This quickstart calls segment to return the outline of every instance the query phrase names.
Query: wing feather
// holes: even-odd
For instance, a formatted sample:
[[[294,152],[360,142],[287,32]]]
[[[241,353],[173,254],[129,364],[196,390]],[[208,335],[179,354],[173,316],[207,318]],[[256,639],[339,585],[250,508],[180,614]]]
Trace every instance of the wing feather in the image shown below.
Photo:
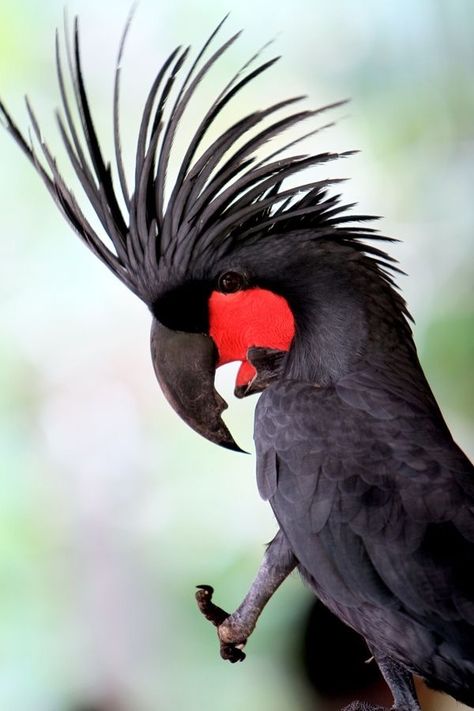
[[[336,387],[321,388],[293,381],[282,381],[266,390],[257,406],[255,434],[259,456],[272,449],[272,460],[278,465],[278,478],[266,469],[264,479],[273,481],[273,488],[265,490],[280,524],[304,570],[324,601],[337,607],[351,624],[368,627],[365,606],[377,606],[388,622],[394,608],[427,631],[446,636],[445,622],[468,627],[474,622],[474,577],[471,573],[474,556],[474,472],[472,466],[453,441],[429,393],[423,397],[415,392],[405,399],[390,384],[385,388],[380,379],[366,370],[342,380]]]

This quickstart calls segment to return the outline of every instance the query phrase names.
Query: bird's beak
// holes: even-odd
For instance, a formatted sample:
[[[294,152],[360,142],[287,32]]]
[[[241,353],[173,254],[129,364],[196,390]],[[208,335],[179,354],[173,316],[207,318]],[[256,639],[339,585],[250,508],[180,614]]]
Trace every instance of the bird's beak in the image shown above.
[[[217,350],[213,340],[207,335],[170,330],[157,320],[153,319],[151,333],[151,352],[154,371],[165,396],[176,413],[194,430],[212,442],[235,451],[243,451],[236,443],[222,419],[221,415],[228,405],[214,388],[214,380],[217,361]]]

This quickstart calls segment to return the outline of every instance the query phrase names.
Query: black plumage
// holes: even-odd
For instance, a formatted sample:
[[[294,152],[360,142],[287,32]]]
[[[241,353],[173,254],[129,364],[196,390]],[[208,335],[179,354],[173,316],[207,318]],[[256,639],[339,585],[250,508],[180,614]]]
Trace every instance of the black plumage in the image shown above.
[[[427,680],[430,684],[473,706],[474,638],[474,580],[472,573],[474,506],[474,483],[471,466],[454,443],[439,414],[424,400],[407,404],[367,367],[335,384],[321,389],[305,382],[283,381],[264,392],[257,406],[256,425],[260,491],[271,503],[278,521],[298,559],[301,571],[322,601],[342,619],[361,633],[374,651],[379,649]],[[362,382],[366,396],[362,401],[357,392]]]
[[[271,67],[278,58],[267,61],[253,69],[248,69],[258,58],[258,53],[243,66],[218,94],[214,102],[199,124],[183,157],[177,177],[165,205],[166,176],[180,120],[192,97],[211,68],[238,37],[238,33],[225,42],[204,62],[205,56],[222,23],[213,32],[186,73],[174,97],[173,90],[184,69],[190,48],[175,48],[157,74],[144,105],[136,148],[133,191],[129,188],[122,158],[119,123],[120,76],[124,46],[129,27],[128,22],[120,45],[115,76],[113,118],[115,161],[121,194],[115,189],[111,164],[103,157],[87,96],[81,61],[79,23],[75,19],[72,45],[67,31],[65,37],[67,62],[80,130],[68,95],[59,39],[56,35],[56,64],[62,107],[56,114],[59,129],[69,158],[87,198],[94,209],[111,244],[112,249],[86,219],[72,191],[68,188],[42,135],[30,101],[25,99],[33,133],[39,145],[39,149],[23,135],[1,100],[0,116],[9,132],[32,163],[67,220],[86,244],[126,286],[150,306],[169,288],[172,272],[177,272],[177,280],[182,281],[198,270],[207,271],[209,261],[230,253],[238,243],[282,231],[291,233],[295,226],[326,228],[336,236],[356,242],[372,230],[343,230],[339,228],[346,206],[339,205],[339,196],[328,196],[327,187],[339,180],[320,180],[282,189],[284,181],[308,168],[349,155],[353,152],[291,155],[281,156],[288,148],[331,124],[317,128],[257,159],[256,152],[271,140],[298,124],[345,103],[341,101],[315,110],[301,110],[274,120],[274,115],[301,101],[305,97],[295,97],[254,112],[237,121],[200,153],[199,148],[219,115],[245,86]],[[375,218],[360,215],[351,217],[351,221]]]
[[[129,188],[121,155],[119,128],[120,65],[125,37],[120,46],[115,82],[113,122],[117,174],[122,194],[118,197],[110,165],[103,158],[87,98],[80,57],[77,21],[72,48],[65,42],[80,130],[68,100],[58,42],[57,65],[63,112],[57,119],[66,150],[81,184],[112,244],[108,246],[85,218],[41,136],[34,112],[27,107],[43,157],[27,142],[2,103],[0,108],[6,127],[34,165],[65,216],[89,247],[153,312],[152,355],[158,379],[172,405],[190,425],[216,443],[236,448],[219,415],[226,404],[211,388],[219,347],[210,337],[209,299],[220,287],[222,274],[238,274],[238,290],[263,289],[284,298],[294,318],[294,336],[286,353],[251,342],[246,357],[257,369],[256,378],[243,393],[266,388],[256,409],[257,482],[261,495],[270,501],[281,528],[244,603],[232,617],[210,606],[211,589],[204,585],[198,595],[201,608],[218,626],[224,655],[232,661],[244,658],[235,651],[251,632],[264,603],[296,564],[322,602],[365,637],[392,689],[399,710],[419,709],[409,674],[416,673],[433,685],[474,707],[474,490],[473,467],[454,443],[418,362],[405,304],[394,284],[395,261],[376,244],[387,239],[365,224],[371,217],[353,214],[329,188],[338,180],[314,179],[288,188],[288,178],[337,158],[340,154],[286,155],[297,140],[257,158],[257,150],[288,129],[340,103],[316,111],[300,110],[277,119],[273,116],[301,99],[289,99],[241,118],[203,149],[202,143],[221,111],[247,84],[273,65],[274,59],[250,69],[253,57],[222,90],[197,126],[165,202],[166,173],[182,116],[207,72],[239,35],[233,37],[210,54],[217,27],[179,84],[190,48],[174,50],[159,71],[145,103],[137,144],[133,190]]]

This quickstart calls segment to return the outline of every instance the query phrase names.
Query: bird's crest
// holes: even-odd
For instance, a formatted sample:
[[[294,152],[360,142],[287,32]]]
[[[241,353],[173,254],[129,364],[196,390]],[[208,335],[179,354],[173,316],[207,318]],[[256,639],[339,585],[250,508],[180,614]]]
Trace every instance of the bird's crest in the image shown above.
[[[332,123],[312,130],[259,158],[257,153],[268,141],[322,112],[343,105],[343,100],[315,110],[287,111],[305,97],[294,97],[249,114],[238,120],[202,150],[203,140],[229,102],[249,83],[271,67],[278,57],[252,67],[261,53],[255,54],[221,90],[198,125],[182,159],[174,185],[166,185],[167,171],[180,122],[194,94],[211,68],[238,37],[239,32],[212,51],[212,45],[224,21],[218,25],[186,71],[189,48],[176,48],[160,68],[149,91],[144,107],[137,140],[133,189],[129,187],[122,158],[119,124],[120,73],[124,46],[130,23],[129,19],[121,40],[115,72],[113,114],[115,164],[121,195],[115,186],[110,164],[104,159],[87,97],[81,62],[78,21],[76,17],[71,43],[69,31],[65,32],[66,57],[80,129],[68,96],[58,35],[56,39],[56,63],[62,110],[57,112],[58,126],[65,148],[79,181],[111,242],[110,247],[88,221],[62,177],[55,160],[43,139],[35,114],[27,98],[26,102],[31,125],[42,155],[31,141],[27,141],[1,101],[0,115],[10,133],[31,161],[66,218],[86,244],[128,288],[148,304],[152,304],[160,289],[160,267],[178,263],[183,272],[191,261],[224,254],[242,240],[259,239],[270,234],[312,230],[314,237],[328,237],[347,242],[372,257],[385,280],[391,281],[387,269],[395,269],[392,258],[375,247],[358,241],[362,238],[385,239],[369,227],[354,227],[349,224],[375,218],[363,215],[349,216],[338,195],[328,195],[327,187],[340,181],[327,179],[287,187],[287,179],[314,165],[322,164],[354,152],[287,155],[287,149]],[[165,203],[165,185],[170,196]]]

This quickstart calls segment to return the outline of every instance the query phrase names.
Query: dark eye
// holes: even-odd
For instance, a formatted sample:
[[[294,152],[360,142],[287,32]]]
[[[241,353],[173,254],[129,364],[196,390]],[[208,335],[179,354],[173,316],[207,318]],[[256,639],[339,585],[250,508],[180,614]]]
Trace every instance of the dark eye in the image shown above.
[[[224,273],[219,277],[218,282],[218,288],[220,292],[227,293],[232,293],[236,292],[240,290],[244,287],[245,281],[244,277],[241,273],[233,271],[229,271]]]

